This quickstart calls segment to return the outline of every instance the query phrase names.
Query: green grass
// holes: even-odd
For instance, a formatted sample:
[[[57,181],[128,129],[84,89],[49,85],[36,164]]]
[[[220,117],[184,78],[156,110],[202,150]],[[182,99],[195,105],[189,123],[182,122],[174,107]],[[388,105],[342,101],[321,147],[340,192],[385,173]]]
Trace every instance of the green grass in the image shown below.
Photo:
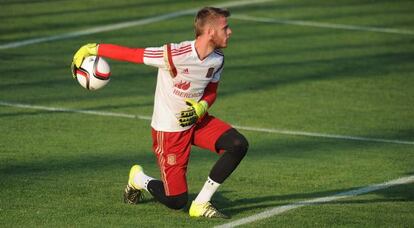
[[[414,36],[261,23],[229,19],[234,34],[226,51],[226,64],[219,89],[219,96],[210,113],[235,125],[401,140],[414,141],[414,45]],[[185,211],[171,211],[150,199],[138,206],[125,205],[122,201],[122,193],[130,166],[135,163],[142,164],[149,175],[160,177],[152,150],[149,121],[26,109],[0,106],[0,224],[5,227],[26,226],[138,226],[210,226],[222,224],[220,220],[190,219]],[[214,199],[215,204],[235,220],[258,213],[273,207],[341,192],[414,174],[414,147],[409,145],[315,138],[246,131],[241,131],[250,141],[250,152],[236,171],[220,188]],[[112,81],[104,89],[94,92],[85,91],[71,78],[69,67],[73,52],[86,42],[105,42],[137,47],[158,46],[164,43],[193,39],[192,16],[183,16],[174,19],[131,28],[5,50],[0,50],[0,101],[68,108],[115,112],[151,116],[152,110],[156,70],[147,66],[111,61]],[[169,1],[47,1],[1,1],[0,44],[44,36],[55,35],[101,25],[139,19],[202,6],[213,2],[180,1],[174,4]],[[414,187],[411,183],[343,200],[303,207],[246,226],[330,227],[334,226],[369,227],[408,227],[414,225]],[[411,1],[313,1],[294,0],[273,2],[230,9],[232,13],[264,17],[414,30],[414,19],[411,15],[414,5]],[[189,167],[188,176],[190,197],[194,199],[218,156],[194,147]]]

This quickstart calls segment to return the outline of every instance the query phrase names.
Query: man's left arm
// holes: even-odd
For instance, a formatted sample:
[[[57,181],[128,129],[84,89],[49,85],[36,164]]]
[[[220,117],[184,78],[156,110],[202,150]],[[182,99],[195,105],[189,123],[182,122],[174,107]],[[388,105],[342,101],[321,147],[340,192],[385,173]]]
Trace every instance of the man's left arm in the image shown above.
[[[189,107],[188,109],[181,112],[181,115],[179,119],[180,125],[180,126],[184,127],[189,126],[195,123],[199,119],[203,117],[207,112],[208,108],[212,106],[215,101],[217,94],[218,82],[210,82],[207,86],[204,91],[204,93],[199,102],[197,102],[192,99],[185,99],[186,103]]]
[[[220,83],[216,82],[210,82],[207,86],[205,90],[203,95],[200,100],[201,101],[203,100],[207,102],[209,108],[210,107],[211,107],[215,101],[217,96],[217,92],[218,84]]]

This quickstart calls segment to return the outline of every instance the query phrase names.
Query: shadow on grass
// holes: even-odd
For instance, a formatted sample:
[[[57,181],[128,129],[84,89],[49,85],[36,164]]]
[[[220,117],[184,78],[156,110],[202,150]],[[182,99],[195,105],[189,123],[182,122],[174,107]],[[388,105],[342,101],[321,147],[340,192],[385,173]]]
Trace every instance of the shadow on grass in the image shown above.
[[[29,11],[24,11],[23,13],[19,14],[3,16],[0,16],[0,18],[8,18],[6,19],[15,18],[19,18],[40,17],[47,16],[45,17],[58,16],[63,16],[71,14],[87,13],[94,12],[99,12],[106,13],[103,11],[114,12],[114,9],[118,11],[134,9],[138,11],[143,10],[143,8],[147,8],[161,5],[165,7],[170,1],[166,0],[162,1],[158,0],[159,1],[148,1],[142,2],[142,1],[135,3],[119,3],[114,5],[108,6],[104,4],[100,4],[99,7],[95,7],[93,8],[89,7],[81,9],[71,9],[61,8],[63,9],[58,11],[51,9],[50,11],[44,12],[33,13]],[[20,4],[33,3],[33,0],[14,0],[16,1],[5,2],[1,2],[0,5],[7,5],[16,4],[14,5]],[[47,0],[37,0],[36,3],[47,2]],[[58,0],[61,1],[68,1],[66,0]]]
[[[31,175],[35,176],[40,175],[51,176],[64,173],[86,173],[99,170],[108,170],[121,168],[124,169],[129,169],[132,164],[136,161],[138,161],[142,164],[154,164],[154,156],[149,150],[147,155],[144,155],[136,153],[132,153],[129,155],[118,155],[114,154],[110,155],[87,155],[83,154],[75,157],[51,157],[37,161],[12,163],[8,164],[3,164],[0,170],[0,176],[4,181],[8,176],[7,180],[13,182],[18,182],[18,180],[10,177],[24,176],[29,179]]]
[[[358,186],[360,187],[337,189],[333,190],[305,193],[299,193],[280,195],[273,195],[261,196],[250,198],[244,198],[237,200],[232,200],[223,196],[229,191],[225,191],[215,195],[215,200],[222,210],[232,215],[237,215],[238,213],[260,209],[268,209],[281,206],[295,204],[302,204],[306,205],[305,201],[323,197],[328,197],[366,187],[367,186]],[[359,204],[363,205],[367,204],[384,203],[399,203],[397,202],[405,203],[414,201],[414,183],[407,183],[405,184],[395,185],[391,187],[362,194],[356,196],[352,196],[348,199],[341,199],[328,202],[311,203],[315,205],[348,205]],[[376,196],[371,196],[365,199],[361,199],[364,195],[368,195],[373,194]]]
[[[372,159],[370,155],[381,157],[385,160],[393,159],[394,162],[401,162],[405,168],[409,162],[404,158],[399,158],[397,154],[383,153],[377,153],[375,148],[383,148],[384,143],[333,140],[329,139],[313,139],[307,140],[304,137],[303,140],[291,142],[290,141],[280,142],[268,142],[263,145],[250,145],[256,147],[249,151],[247,158],[241,165],[246,162],[258,159],[273,160],[277,161],[279,157],[285,161],[301,159],[300,163],[316,163],[310,167],[305,166],[303,171],[299,171],[293,168],[296,173],[291,173],[293,180],[298,174],[302,178],[306,178],[308,172],[315,172],[319,174],[318,169],[324,169],[318,178],[324,178],[323,174],[329,178],[336,177],[340,179],[343,172],[355,173],[357,176],[366,174],[358,174],[358,170],[363,170],[367,168],[364,161],[369,162],[379,170],[370,170],[370,175],[380,177],[381,173],[385,167],[381,168],[381,164]],[[214,196],[214,201],[218,207],[227,213],[234,216],[242,212],[257,210],[262,210],[322,197],[327,197],[354,190],[366,187],[375,183],[365,183],[368,185],[355,186],[348,188],[339,188],[331,190],[311,192],[295,192],[291,194],[269,195],[263,195],[260,189],[260,180],[254,182],[253,186],[245,186],[249,182],[242,178],[244,189],[248,188],[251,193],[257,190],[260,194],[256,197],[247,198],[247,197],[234,200],[227,198],[226,194],[232,192],[224,191]],[[319,204],[337,204],[341,205],[356,204],[390,203],[395,202],[409,202],[414,201],[414,183],[407,183],[380,190],[376,190],[360,196],[372,194],[376,196],[365,199],[361,198],[335,201]],[[275,165],[274,170],[267,170],[266,174],[274,172],[277,179],[277,166]],[[409,176],[414,175],[414,172],[407,172],[402,176]],[[410,145],[403,145],[409,152]],[[260,179],[265,186],[267,184],[265,179]],[[397,148],[402,145],[392,145]],[[231,178],[229,181],[239,181]],[[298,165],[296,162],[289,165]],[[315,157],[320,158],[315,161]],[[386,167],[389,169],[393,167]],[[316,179],[313,181],[320,181]]]
[[[93,155],[80,154],[79,156],[49,157],[38,161],[20,162],[10,162],[4,163],[0,169],[1,188],[5,188],[22,184],[21,179],[33,179],[28,183],[24,183],[25,187],[30,187],[31,184],[37,184],[36,178],[40,176],[51,177],[51,179],[69,174],[73,177],[79,176],[80,179],[85,174],[94,176],[95,174],[107,171],[112,172],[116,170],[125,170],[125,174],[133,162],[138,160],[141,164],[155,166],[156,164],[153,154],[149,151],[145,154],[132,153]],[[214,195],[213,203],[224,212],[232,216],[254,210],[261,210],[284,205],[295,202],[321,197],[331,196],[339,193],[357,189],[360,187],[356,186],[357,187],[305,193],[295,193],[280,195],[259,195],[255,197],[233,200],[226,197],[228,191],[219,191]],[[264,156],[268,159],[277,159],[278,157],[299,158],[304,159],[313,157],[312,153],[316,151],[320,151],[332,146],[344,149],[354,148],[358,150],[362,148],[381,146],[377,143],[343,143],[329,142],[329,140],[301,140],[303,141],[287,142],[280,142],[266,143],[266,145],[254,148],[247,161],[253,162],[255,157],[259,158]],[[329,204],[362,204],[388,202],[393,202],[414,201],[413,193],[414,185],[408,185],[393,187],[387,190],[382,190],[374,193],[384,196],[384,198],[377,199],[337,201],[326,203]],[[192,163],[194,167],[201,162],[205,162],[203,155],[192,156]],[[197,193],[190,193],[189,200],[189,204],[196,197]],[[143,203],[154,203],[153,197],[148,197]],[[211,160],[212,166],[216,160]],[[286,151],[284,152],[274,152],[276,151]],[[330,156],[335,156],[335,154],[330,154]],[[263,151],[259,154],[258,155],[258,151]],[[188,211],[188,205],[185,211]]]
[[[261,196],[253,198],[248,198],[232,201],[225,198],[219,195],[218,204],[223,211],[231,215],[236,215],[239,213],[258,209],[263,210],[286,205],[297,204],[301,205],[303,201],[314,199],[316,198],[333,196],[339,193],[351,191],[359,188],[349,188],[347,189],[340,189],[309,193],[305,193],[281,195],[277,195]],[[321,203],[316,203],[313,205],[348,205],[359,204],[363,205],[367,204],[384,203],[409,202],[414,201],[414,184],[406,184],[391,187],[383,190],[371,192],[371,193],[380,196],[373,199],[352,199],[352,197],[347,200],[337,200]],[[363,194],[355,197],[363,197]],[[224,195],[227,192],[223,192]]]

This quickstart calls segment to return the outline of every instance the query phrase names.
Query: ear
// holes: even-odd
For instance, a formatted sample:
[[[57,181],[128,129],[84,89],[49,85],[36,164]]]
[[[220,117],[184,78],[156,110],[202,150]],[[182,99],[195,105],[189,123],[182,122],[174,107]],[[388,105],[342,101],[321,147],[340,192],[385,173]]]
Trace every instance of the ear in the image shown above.
[[[213,38],[215,34],[215,30],[213,26],[209,25],[208,27],[207,25],[207,29],[206,27],[207,31],[208,37],[212,39]]]

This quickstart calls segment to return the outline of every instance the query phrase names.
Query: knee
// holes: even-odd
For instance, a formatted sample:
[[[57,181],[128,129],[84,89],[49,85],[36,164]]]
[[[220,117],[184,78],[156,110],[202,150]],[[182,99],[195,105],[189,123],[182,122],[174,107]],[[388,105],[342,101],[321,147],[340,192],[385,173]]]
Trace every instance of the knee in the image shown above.
[[[170,197],[169,204],[168,202],[167,206],[172,209],[177,210],[184,208],[187,204],[188,200],[188,194],[186,193],[184,193],[177,196],[174,196]]]
[[[233,142],[233,151],[237,153],[237,154],[243,158],[246,154],[248,150],[249,146],[249,144],[247,140],[242,134],[238,134],[238,135]]]
[[[236,130],[237,129],[232,128],[221,136],[218,140],[216,144],[216,147],[217,151],[223,150],[230,155],[237,158],[240,160],[245,156],[248,150],[249,146],[249,144],[246,138]]]

